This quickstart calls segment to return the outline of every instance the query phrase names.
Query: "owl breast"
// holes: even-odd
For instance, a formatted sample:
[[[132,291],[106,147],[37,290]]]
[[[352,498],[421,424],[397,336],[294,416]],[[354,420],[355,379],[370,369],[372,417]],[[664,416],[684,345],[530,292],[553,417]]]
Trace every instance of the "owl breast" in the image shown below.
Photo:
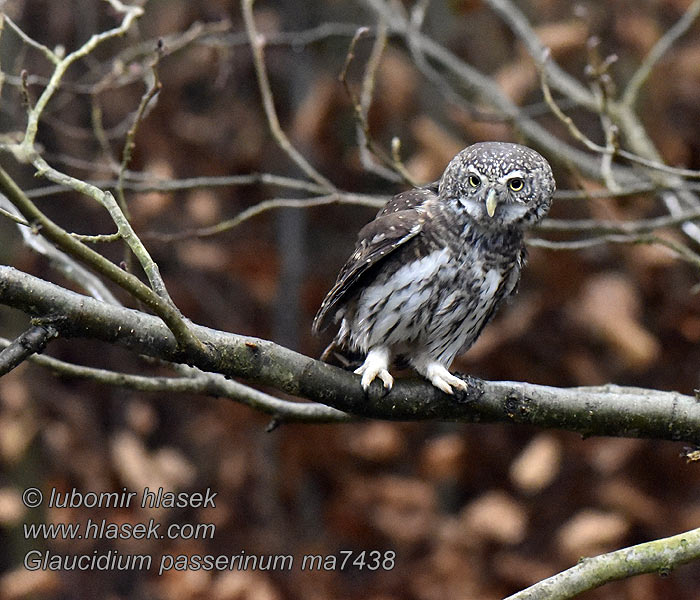
[[[393,354],[402,355],[410,361],[413,357],[429,355],[434,359],[448,364],[459,354],[471,346],[502,300],[513,291],[519,277],[519,260],[493,261],[475,250],[461,256],[448,247],[435,249],[424,256],[402,263],[404,257],[397,257],[398,269],[385,271],[361,292],[348,308],[341,328],[348,336],[348,344],[353,350],[364,352],[377,345],[391,346]]]

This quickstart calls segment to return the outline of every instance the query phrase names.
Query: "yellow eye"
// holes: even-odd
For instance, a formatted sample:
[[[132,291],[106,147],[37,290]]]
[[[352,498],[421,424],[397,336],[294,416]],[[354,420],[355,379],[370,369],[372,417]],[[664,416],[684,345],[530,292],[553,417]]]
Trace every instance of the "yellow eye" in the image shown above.
[[[523,179],[519,178],[513,178],[508,181],[508,185],[511,190],[517,192],[522,190],[524,186],[524,182]]]
[[[480,186],[481,182],[480,178],[478,176],[474,175],[470,175],[468,179],[470,186],[475,187],[475,188]]]

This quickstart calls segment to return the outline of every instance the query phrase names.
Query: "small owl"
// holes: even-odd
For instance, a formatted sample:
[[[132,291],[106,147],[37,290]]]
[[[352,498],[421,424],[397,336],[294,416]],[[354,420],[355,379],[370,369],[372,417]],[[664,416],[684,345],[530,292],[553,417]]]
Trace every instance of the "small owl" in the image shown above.
[[[332,346],[363,354],[365,362],[356,370],[366,391],[377,376],[388,391],[394,384],[388,367],[397,359],[407,362],[420,374],[442,391],[452,395],[453,389],[466,390],[466,383],[447,370],[455,357],[468,349],[476,340],[503,300],[515,291],[526,256],[523,231],[541,220],[548,212],[556,188],[550,165],[539,153],[525,146],[510,143],[486,142],[469,146],[454,157],[437,184],[397,194],[360,233],[356,249],[340,271],[336,282],[323,301],[313,323],[314,333],[322,331],[333,320],[342,320]]]

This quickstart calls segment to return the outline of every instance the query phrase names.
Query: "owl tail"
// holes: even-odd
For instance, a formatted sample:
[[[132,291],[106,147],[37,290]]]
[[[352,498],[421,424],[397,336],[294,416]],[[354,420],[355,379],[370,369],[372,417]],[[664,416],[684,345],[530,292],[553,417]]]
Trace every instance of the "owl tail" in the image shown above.
[[[347,369],[354,369],[363,363],[363,356],[359,353],[353,353],[339,344],[337,340],[333,340],[326,348],[320,357],[320,361]]]
[[[333,362],[333,356],[338,348],[338,345],[334,339],[325,349],[319,358],[323,362],[329,363]]]

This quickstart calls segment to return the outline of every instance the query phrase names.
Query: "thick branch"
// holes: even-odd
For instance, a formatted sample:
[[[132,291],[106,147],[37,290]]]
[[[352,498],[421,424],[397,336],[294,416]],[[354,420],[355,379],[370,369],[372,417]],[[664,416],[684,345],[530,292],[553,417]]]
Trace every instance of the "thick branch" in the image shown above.
[[[78,294],[6,266],[0,266],[0,302],[35,316],[52,318],[61,335],[100,339],[157,358],[191,364],[203,370],[241,378],[253,383],[261,384],[360,416],[393,420],[418,420],[435,419],[474,422],[502,421],[565,429],[587,435],[605,435],[654,438],[700,443],[700,403],[695,398],[677,393],[611,386],[567,389],[515,382],[487,382],[468,377],[470,391],[460,396],[447,396],[426,382],[415,380],[399,380],[390,393],[384,396],[378,383],[365,395],[355,375],[264,340],[193,326],[193,330],[207,348],[205,352],[190,353],[179,351],[174,336],[159,318],[136,311],[106,304]]]

